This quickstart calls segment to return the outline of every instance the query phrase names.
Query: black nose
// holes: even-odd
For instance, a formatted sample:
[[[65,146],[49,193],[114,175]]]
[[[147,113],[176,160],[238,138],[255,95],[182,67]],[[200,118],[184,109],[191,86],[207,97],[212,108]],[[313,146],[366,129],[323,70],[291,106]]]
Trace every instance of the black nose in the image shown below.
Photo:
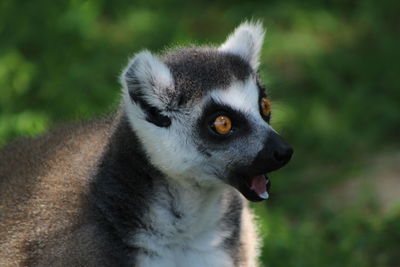
[[[282,167],[288,163],[292,157],[293,151],[292,147],[278,134],[275,132],[271,131],[264,143],[264,147],[257,155],[255,159],[251,165],[262,172],[270,172],[278,169]]]
[[[293,153],[293,149],[289,146],[286,147],[281,149],[279,149],[273,152],[273,159],[278,163],[285,164],[289,162],[291,158]]]

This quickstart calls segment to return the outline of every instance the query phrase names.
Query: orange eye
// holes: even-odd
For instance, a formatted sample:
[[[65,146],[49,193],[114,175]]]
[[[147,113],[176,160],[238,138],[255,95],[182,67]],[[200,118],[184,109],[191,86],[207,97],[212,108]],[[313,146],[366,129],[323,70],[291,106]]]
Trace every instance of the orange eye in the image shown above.
[[[268,117],[270,115],[271,111],[271,105],[270,101],[266,98],[265,97],[261,99],[261,110],[262,114],[264,117]]]
[[[218,116],[215,120],[212,125],[212,128],[218,133],[222,135],[228,134],[231,130],[232,126],[232,123],[230,119],[226,116]]]

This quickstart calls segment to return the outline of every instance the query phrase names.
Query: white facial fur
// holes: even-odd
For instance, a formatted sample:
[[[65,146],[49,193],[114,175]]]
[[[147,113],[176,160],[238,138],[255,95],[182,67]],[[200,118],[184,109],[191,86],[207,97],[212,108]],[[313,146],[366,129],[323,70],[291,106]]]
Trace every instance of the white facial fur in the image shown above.
[[[259,92],[254,78],[250,78],[243,82],[239,81],[232,83],[228,90],[224,89],[219,89],[211,91],[210,96],[215,102],[222,104],[228,105],[237,110],[239,110],[254,117],[258,122],[263,122],[265,123],[261,117],[260,113],[258,100],[259,98]]]
[[[217,166],[224,166],[225,169],[219,171],[223,172],[222,176],[226,175],[232,168],[238,165],[243,165],[250,164],[260,150],[262,149],[264,140],[266,139],[269,132],[272,129],[266,121],[261,116],[260,112],[259,91],[254,77],[251,77],[244,82],[240,81],[233,82],[229,88],[210,91],[209,98],[218,103],[227,106],[244,114],[251,127],[251,132],[235,141],[223,150],[214,152],[213,158]]]
[[[188,110],[168,111],[167,107],[171,104],[171,98],[176,94],[172,74],[166,65],[157,57],[146,51],[136,55],[130,62],[120,78],[123,88],[124,107],[133,129],[143,143],[146,152],[154,165],[167,175],[180,180],[181,177],[190,178],[199,183],[205,182],[209,185],[221,182],[214,176],[225,176],[230,167],[238,163],[249,163],[261,148],[266,133],[270,127],[261,117],[259,110],[258,95],[258,89],[253,74],[245,81],[235,81],[227,88],[213,90],[198,103],[192,106]],[[224,151],[217,151],[208,157],[201,153],[198,148],[202,143],[197,133],[192,131],[197,129],[195,124],[200,116],[206,104],[211,99],[220,104],[224,104],[242,112],[248,119],[254,131],[242,140],[238,140]],[[245,22],[238,27],[218,49],[221,51],[238,55],[248,62],[253,69],[257,69],[259,62],[259,56],[264,35],[264,31],[260,22],[253,23]],[[141,107],[130,98],[129,90],[138,90],[148,104],[161,110],[162,114],[171,118],[172,124],[168,127],[159,127],[147,121],[146,116]],[[133,88],[128,88],[128,84],[134,84]]]
[[[214,90],[187,113],[183,112],[169,112],[164,113],[172,118],[172,124],[168,128],[158,127],[144,119],[145,116],[140,107],[130,100],[129,95],[125,97],[125,107],[133,129],[143,143],[146,151],[155,166],[172,178],[183,179],[191,178],[198,183],[206,183],[210,185],[221,182],[214,175],[225,177],[227,171],[238,163],[249,164],[260,150],[270,128],[260,115],[258,99],[258,89],[254,79],[250,78],[246,82],[235,81],[229,88]],[[253,129],[252,133],[231,145],[225,149],[212,152],[210,158],[199,152],[198,147],[201,142],[197,137],[197,133],[192,132],[196,127],[197,120],[201,116],[204,106],[212,99],[217,103],[228,106],[245,114]]]

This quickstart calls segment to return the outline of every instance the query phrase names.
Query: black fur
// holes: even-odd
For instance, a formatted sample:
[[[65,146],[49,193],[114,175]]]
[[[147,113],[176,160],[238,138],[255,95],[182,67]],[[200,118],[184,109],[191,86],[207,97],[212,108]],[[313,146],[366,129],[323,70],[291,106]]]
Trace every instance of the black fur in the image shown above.
[[[90,186],[88,197],[87,214],[92,224],[96,225],[98,238],[104,244],[102,266],[135,266],[135,258],[138,253],[143,253],[155,256],[152,251],[147,251],[140,247],[135,247],[129,244],[126,240],[139,229],[157,233],[157,229],[152,229],[142,216],[147,213],[151,203],[155,201],[153,191],[160,186],[166,187],[168,192],[168,181],[165,176],[150,163],[137,137],[132,130],[126,117],[122,116],[110,140],[106,151],[99,162],[98,170]],[[242,209],[242,203],[236,192],[228,196],[230,204],[220,224],[221,229],[231,230],[231,235],[224,240],[223,247],[232,254],[233,259],[238,263],[240,244],[240,217]],[[165,203],[167,208],[178,221],[183,216],[174,206],[174,195],[169,192],[170,203]]]
[[[241,216],[243,208],[243,203],[239,196],[237,192],[231,192],[228,197],[229,201],[229,205],[227,210],[223,217],[222,223],[222,230],[226,231],[230,231],[230,235],[226,237],[223,243],[224,248],[229,252],[231,256],[234,261],[235,266],[239,266],[240,254],[240,246],[241,246],[240,242],[241,222]]]
[[[135,93],[131,91],[130,90],[129,94],[131,98],[135,103],[139,104],[142,109],[146,115],[146,120],[149,122],[154,124],[159,127],[169,127],[171,124],[171,119],[167,116],[161,114],[161,110],[148,104],[143,98],[140,93],[137,92]]]
[[[216,103],[214,101],[210,101],[205,107],[202,115],[199,119],[197,124],[198,130],[196,131],[200,134],[201,139],[212,145],[207,145],[208,150],[219,149],[226,149],[227,143],[231,140],[235,140],[235,139],[248,134],[251,132],[251,128],[249,124],[245,114],[240,111],[236,110],[229,106]],[[222,115],[226,116],[230,118],[232,123],[232,129],[231,133],[224,135],[220,135],[214,132],[210,127],[216,117]]]
[[[127,244],[125,239],[128,233],[134,233],[135,229],[141,228],[151,231],[143,220],[143,216],[152,200],[151,193],[154,188],[157,179],[163,179],[163,175],[150,164],[137,138],[131,129],[126,118],[122,117],[120,122],[108,145],[108,149],[100,161],[98,171],[91,185],[89,195],[89,211],[94,224],[96,224],[99,232],[107,243],[108,251],[105,251],[105,258],[112,259],[113,266],[132,266],[132,258],[141,248],[132,247]]]

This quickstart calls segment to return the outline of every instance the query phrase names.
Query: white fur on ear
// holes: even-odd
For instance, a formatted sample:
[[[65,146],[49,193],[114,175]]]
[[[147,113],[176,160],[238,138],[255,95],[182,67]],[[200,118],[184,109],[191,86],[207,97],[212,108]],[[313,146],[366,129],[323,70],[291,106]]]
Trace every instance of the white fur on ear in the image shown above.
[[[259,63],[259,58],[264,38],[265,31],[264,30],[261,21],[251,22],[246,21],[240,25],[235,30],[219,48],[222,51],[227,52],[241,56],[245,60],[249,63],[254,70],[258,69]]]
[[[135,94],[139,94],[149,105],[163,109],[170,103],[170,98],[174,90],[174,81],[171,73],[169,69],[159,58],[146,50],[135,55],[130,61],[120,77],[120,81],[123,86],[124,95]]]

